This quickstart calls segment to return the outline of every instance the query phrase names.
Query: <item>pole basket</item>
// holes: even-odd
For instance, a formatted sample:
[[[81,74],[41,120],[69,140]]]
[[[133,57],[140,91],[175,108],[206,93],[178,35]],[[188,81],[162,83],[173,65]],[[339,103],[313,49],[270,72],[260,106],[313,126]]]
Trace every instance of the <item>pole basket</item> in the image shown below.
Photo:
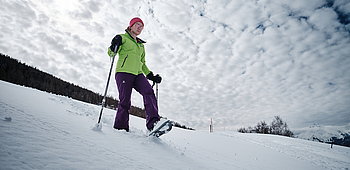
[[[100,122],[101,123],[96,123],[94,127],[91,129],[94,131],[101,131],[102,129],[102,123]]]

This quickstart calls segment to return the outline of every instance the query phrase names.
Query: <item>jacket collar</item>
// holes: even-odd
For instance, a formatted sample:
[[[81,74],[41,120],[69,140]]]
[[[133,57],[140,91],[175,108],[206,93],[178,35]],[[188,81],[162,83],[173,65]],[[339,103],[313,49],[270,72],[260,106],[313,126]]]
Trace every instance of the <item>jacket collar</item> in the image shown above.
[[[137,42],[138,43],[146,43],[146,41],[144,41],[141,39],[137,37],[136,36]],[[125,29],[125,30],[132,39],[134,39],[132,35],[130,33],[128,29]]]

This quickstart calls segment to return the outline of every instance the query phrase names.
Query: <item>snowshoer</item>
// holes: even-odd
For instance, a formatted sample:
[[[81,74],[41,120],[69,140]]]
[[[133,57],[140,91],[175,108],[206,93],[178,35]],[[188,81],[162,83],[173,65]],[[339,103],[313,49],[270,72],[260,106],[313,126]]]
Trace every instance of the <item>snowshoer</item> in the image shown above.
[[[131,94],[133,88],[142,95],[146,114],[146,128],[151,131],[160,119],[158,112],[157,100],[152,87],[147,79],[151,80],[156,83],[160,83],[162,79],[158,74],[154,75],[152,71],[150,71],[146,64],[145,57],[144,41],[137,37],[142,31],[144,27],[143,21],[140,18],[136,17],[130,20],[129,25],[125,31],[125,34],[117,34],[112,40],[111,45],[108,49],[109,56],[113,57],[116,52],[119,56],[117,63],[115,77],[119,94],[119,103],[114,125],[114,128],[120,130],[125,130],[129,133],[129,111],[131,107]]]

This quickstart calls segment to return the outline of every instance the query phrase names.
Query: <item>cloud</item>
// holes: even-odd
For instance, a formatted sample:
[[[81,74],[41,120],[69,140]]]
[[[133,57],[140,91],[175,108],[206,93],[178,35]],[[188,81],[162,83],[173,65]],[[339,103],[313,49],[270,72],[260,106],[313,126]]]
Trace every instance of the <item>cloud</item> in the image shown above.
[[[0,51],[4,53],[68,81],[100,93],[104,91],[110,65],[110,59],[107,55],[107,48],[115,35],[123,33],[131,18],[138,16],[144,20],[145,28],[139,37],[146,40],[146,59],[148,66],[153,72],[162,76],[163,80],[159,87],[159,103],[161,115],[200,130],[207,130],[210,118],[214,118],[216,129],[235,130],[240,127],[252,126],[263,120],[269,122],[274,116],[279,115],[293,128],[308,126],[316,122],[328,125],[343,125],[350,121],[349,114],[350,91],[348,89],[350,81],[349,39],[349,2],[340,0],[332,1],[317,0],[308,2],[302,0],[292,1],[285,0],[276,2],[264,1],[153,1],[131,1],[113,0],[109,2],[94,1],[58,1],[53,2],[25,1],[21,3],[6,0],[1,7],[2,12],[0,22]],[[132,105],[143,107],[142,97],[134,91],[132,98]],[[112,78],[108,94],[117,97],[118,93]]]
[[[100,1],[92,0],[88,1],[80,1],[78,6],[79,6],[77,10],[73,10],[69,12],[70,16],[74,19],[79,20],[89,20],[93,19],[93,13],[98,13],[103,5]]]
[[[198,27],[201,19],[193,21],[197,24],[189,25],[190,29],[185,35],[181,33],[184,28],[170,27],[164,35],[160,34],[159,39],[166,37],[167,41],[173,41],[175,45],[169,43],[174,51],[173,56],[181,60],[174,60],[175,68],[183,68],[179,72],[184,72],[183,76],[192,77],[188,79],[177,78],[173,80],[185,82],[181,85],[177,84],[173,85],[173,91],[179,91],[189,96],[179,95],[182,103],[190,103],[190,105],[182,104],[180,108],[172,108],[167,110],[174,110],[201,115],[204,110],[206,117],[215,115],[220,111],[219,121],[221,116],[228,118],[238,112],[254,115],[263,114],[260,118],[274,117],[270,114],[283,114],[291,118],[287,113],[295,113],[292,109],[307,109],[302,103],[307,101],[313,103],[314,98],[324,94],[324,89],[319,93],[308,92],[310,83],[321,84],[327,80],[317,78],[325,69],[329,63],[323,62],[327,58],[325,52],[336,51],[328,48],[328,44],[324,44],[325,39],[338,33],[324,33],[319,27],[334,23],[326,27],[331,29],[338,26],[332,9],[321,9],[322,3],[318,1],[305,8],[302,1],[298,1],[296,5],[292,5],[284,3],[264,11],[261,6],[248,3],[235,3],[223,5],[211,4],[205,7],[203,14],[206,22],[202,27]],[[193,47],[196,58],[192,60],[181,52],[188,46]],[[316,16],[322,15],[322,10],[326,10],[327,21],[320,22],[314,21]],[[159,20],[160,25],[171,25],[168,20]],[[177,38],[184,36],[191,40],[187,43]],[[328,56],[336,61],[343,55]],[[237,13],[244,11],[250,14],[242,16]],[[219,9],[217,13],[210,13],[210,9]],[[220,10],[220,8],[230,8],[238,10]],[[249,119],[240,118],[240,122],[249,121]],[[332,68],[336,65],[342,65],[338,63],[330,67]],[[298,107],[292,104],[298,102]],[[201,92],[209,89],[205,94]],[[231,35],[225,38],[225,34]],[[195,15],[191,14],[192,17],[198,17]],[[330,75],[328,71],[325,75]],[[321,56],[324,60],[320,61]]]
[[[315,24],[316,27],[320,29],[324,29],[328,27],[333,28],[338,26],[341,24],[337,21],[337,17],[338,17],[336,13],[333,9],[327,8],[322,8],[317,10],[310,16],[309,21],[311,22],[309,23]]]

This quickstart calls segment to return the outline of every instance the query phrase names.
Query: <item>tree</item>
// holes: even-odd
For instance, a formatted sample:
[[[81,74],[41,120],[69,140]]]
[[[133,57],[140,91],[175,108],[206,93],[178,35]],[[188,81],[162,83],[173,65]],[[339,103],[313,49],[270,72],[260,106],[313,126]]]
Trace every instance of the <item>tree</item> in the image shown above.
[[[275,116],[275,118],[272,122],[271,124],[271,128],[272,132],[270,133],[278,135],[282,135],[283,129],[284,125],[285,126],[283,121],[282,120],[279,116]]]
[[[255,128],[256,133],[260,133],[267,134],[269,133],[270,128],[265,121],[260,121],[262,122],[258,122],[257,126]]]
[[[280,135],[292,137],[293,136],[293,132],[289,130],[287,123],[285,122],[283,122],[282,118],[279,116],[275,116],[270,126],[264,121],[258,122],[258,123],[253,129],[250,125],[247,129],[243,127],[243,128],[238,129],[238,132],[245,133],[254,133],[271,134]]]

